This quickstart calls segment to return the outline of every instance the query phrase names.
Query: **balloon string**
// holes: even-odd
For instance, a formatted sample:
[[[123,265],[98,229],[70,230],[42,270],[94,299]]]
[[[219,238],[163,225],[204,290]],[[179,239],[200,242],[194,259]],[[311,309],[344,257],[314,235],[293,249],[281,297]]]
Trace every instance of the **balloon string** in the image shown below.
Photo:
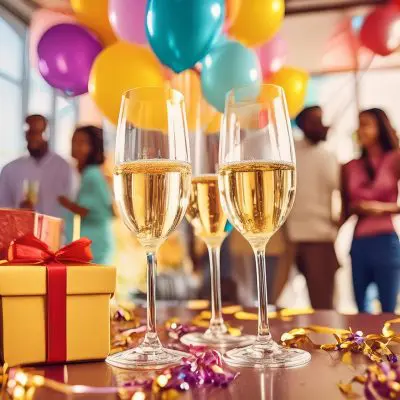
[[[373,53],[372,56],[363,68],[358,68],[356,72],[363,71],[354,78],[354,75],[351,76],[351,81],[355,80],[358,86],[366,73],[368,72],[375,57]],[[342,117],[344,112],[355,99],[354,92],[349,101],[345,103],[345,105],[339,109],[334,115],[332,119],[331,127],[336,126],[335,125]],[[339,89],[334,92],[331,96],[329,100],[327,101],[323,107],[333,99],[338,97],[337,96],[348,84],[347,80],[346,83],[339,87]]]

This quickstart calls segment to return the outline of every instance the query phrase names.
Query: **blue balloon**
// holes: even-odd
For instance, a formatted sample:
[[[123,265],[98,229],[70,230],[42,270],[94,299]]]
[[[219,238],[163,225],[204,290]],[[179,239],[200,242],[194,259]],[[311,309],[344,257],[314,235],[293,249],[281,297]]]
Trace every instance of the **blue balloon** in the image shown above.
[[[222,45],[215,47],[205,58],[202,63],[201,80],[202,92],[207,101],[219,111],[224,112],[225,99],[226,93],[235,88],[249,87],[249,96],[253,93],[255,98],[260,91],[260,87],[262,83],[262,75],[259,61],[255,51],[249,49],[237,42],[230,41]]]
[[[149,0],[147,8],[146,23],[146,30],[148,41],[154,52],[161,62],[177,73],[192,67],[207,55],[221,32],[225,16],[225,0]]]

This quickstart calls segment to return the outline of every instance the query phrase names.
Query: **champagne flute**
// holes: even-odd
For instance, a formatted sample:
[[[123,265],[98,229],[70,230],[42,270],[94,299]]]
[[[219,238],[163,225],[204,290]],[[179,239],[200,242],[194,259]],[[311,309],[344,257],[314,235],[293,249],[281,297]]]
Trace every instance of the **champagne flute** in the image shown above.
[[[193,227],[195,235],[207,245],[209,256],[211,283],[211,317],[209,327],[205,333],[199,332],[188,333],[181,338],[182,343],[189,345],[220,347],[244,345],[254,342],[255,337],[249,335],[233,336],[229,333],[222,316],[221,303],[220,258],[220,249],[224,240],[232,229],[232,225],[228,221],[221,204],[218,186],[218,177],[217,173],[218,165],[219,132],[209,133],[199,129],[194,135],[194,155],[192,185],[189,204],[186,217]]]
[[[147,257],[147,330],[143,342],[137,347],[109,356],[106,361],[114,366],[130,369],[140,368],[145,369],[163,368],[180,362],[183,357],[189,357],[186,353],[162,347],[156,329],[155,287],[156,271],[156,252],[158,248],[181,221],[185,214],[189,199],[191,175],[191,170],[183,94],[177,91],[160,87],[141,87],[129,91],[123,96],[118,125],[116,143],[116,164],[114,174],[114,184],[115,196],[123,219],[128,228],[133,232],[146,251]]]
[[[309,353],[299,349],[284,348],[273,341],[270,332],[267,311],[267,290],[265,248],[270,238],[286,220],[294,201],[296,184],[295,159],[293,140],[284,92],[281,87],[273,85],[262,85],[258,91],[253,87],[234,89],[227,94],[223,122],[221,128],[221,141],[219,157],[219,184],[222,202],[228,217],[234,226],[248,241],[252,247],[255,255],[258,292],[258,334],[254,344],[241,348],[236,348],[228,351],[224,358],[228,364],[238,366],[279,368],[300,366],[309,362],[311,358]]]
[[[24,179],[23,182],[23,195],[24,201],[27,201],[31,203],[33,207],[35,207],[38,201],[39,187],[39,181],[37,180],[32,180]]]

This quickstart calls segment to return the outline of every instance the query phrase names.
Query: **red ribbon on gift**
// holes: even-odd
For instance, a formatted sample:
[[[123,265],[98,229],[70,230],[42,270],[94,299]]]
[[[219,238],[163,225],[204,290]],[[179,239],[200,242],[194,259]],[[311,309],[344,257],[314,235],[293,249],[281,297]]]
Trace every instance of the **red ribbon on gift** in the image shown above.
[[[47,272],[47,336],[46,340],[47,346],[47,354],[46,358],[47,362],[64,362],[67,358],[67,339],[66,314],[67,284],[67,267],[66,263],[88,264],[93,258],[90,248],[91,240],[84,238],[75,241],[55,252],[51,251],[46,244],[31,234],[28,234],[13,241],[10,245],[8,251],[8,262],[15,264],[45,265]]]

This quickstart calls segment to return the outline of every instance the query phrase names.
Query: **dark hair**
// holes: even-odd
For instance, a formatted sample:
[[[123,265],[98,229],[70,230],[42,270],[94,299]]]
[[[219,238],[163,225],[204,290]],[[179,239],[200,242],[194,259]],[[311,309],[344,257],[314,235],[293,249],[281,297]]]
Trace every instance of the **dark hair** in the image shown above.
[[[305,108],[299,113],[295,119],[295,121],[297,125],[300,129],[303,129],[305,119],[309,113],[310,112],[316,110],[321,110],[321,107],[317,105],[313,105]]]
[[[27,124],[29,120],[39,118],[37,119],[41,119],[45,125],[46,127],[48,123],[48,119],[42,115],[38,114],[30,114],[32,115],[28,115],[25,119],[25,121]]]
[[[364,114],[368,114],[372,115],[375,119],[377,123],[378,129],[378,141],[384,153],[389,152],[398,148],[399,146],[399,140],[394,129],[391,124],[389,119],[386,113],[382,109],[376,108],[371,108],[360,112],[360,116]],[[368,175],[371,180],[375,178],[375,170],[371,164],[368,158],[367,149],[362,148],[361,157],[364,161],[364,164]]]
[[[74,132],[82,131],[86,133],[90,142],[91,148],[91,152],[90,152],[86,161],[86,165],[99,165],[103,164],[105,160],[104,149],[103,137],[103,133],[102,129],[92,125],[88,125],[86,126],[82,126],[77,128]]]

